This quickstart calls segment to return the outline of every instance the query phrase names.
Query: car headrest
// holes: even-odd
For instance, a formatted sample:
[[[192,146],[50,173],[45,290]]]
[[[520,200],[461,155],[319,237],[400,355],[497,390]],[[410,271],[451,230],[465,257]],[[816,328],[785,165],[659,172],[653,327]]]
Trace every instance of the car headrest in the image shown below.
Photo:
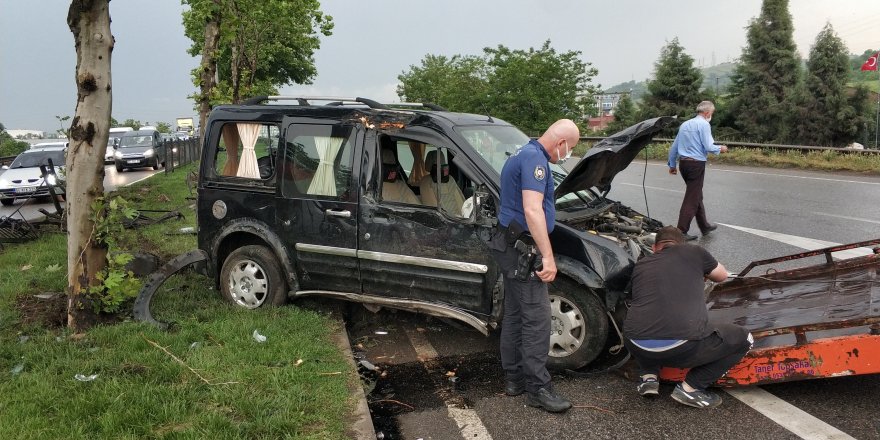
[[[386,165],[395,165],[397,162],[393,151],[386,148],[382,148],[381,155],[382,163]]]
[[[437,180],[437,168],[440,167],[441,182],[447,182],[449,179],[449,168],[442,151],[432,150],[426,154],[425,164],[430,173],[431,178],[436,184]]]

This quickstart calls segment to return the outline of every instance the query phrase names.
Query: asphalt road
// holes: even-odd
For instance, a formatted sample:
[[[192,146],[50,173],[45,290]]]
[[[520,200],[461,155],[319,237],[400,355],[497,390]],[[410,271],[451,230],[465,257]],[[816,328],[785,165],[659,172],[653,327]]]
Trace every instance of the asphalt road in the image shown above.
[[[16,219],[25,219],[29,221],[38,220],[45,217],[38,209],[44,209],[50,212],[54,210],[53,202],[34,199],[17,200],[12,206],[0,206],[0,218],[11,216]],[[125,186],[144,179],[156,173],[164,172],[164,168],[156,171],[149,168],[145,168],[118,173],[112,164],[104,167],[105,173],[104,184],[105,192],[109,192],[113,191],[120,186]]]
[[[553,415],[525,406],[525,398],[503,396],[497,335],[485,336],[456,324],[408,313],[383,311],[366,319],[356,319],[348,326],[355,354],[378,366],[376,371],[361,368],[372,393],[368,397],[380,438],[427,439],[614,439],[618,438],[729,439],[880,439],[880,375],[858,376],[787,383],[743,389],[742,401],[723,391],[724,405],[712,410],[699,410],[679,405],[668,397],[672,385],[662,385],[659,399],[644,399],[636,394],[633,383],[612,372],[590,377],[553,376],[556,388],[576,405],[564,415]],[[880,178],[846,174],[722,166],[711,166],[707,172],[704,194],[710,219],[723,226],[699,242],[735,273],[752,261],[840,243],[861,241],[880,237]],[[616,178],[609,196],[667,223],[675,224],[685,185],[679,176],[670,176],[664,163],[633,164]],[[690,232],[700,234],[695,225]]]

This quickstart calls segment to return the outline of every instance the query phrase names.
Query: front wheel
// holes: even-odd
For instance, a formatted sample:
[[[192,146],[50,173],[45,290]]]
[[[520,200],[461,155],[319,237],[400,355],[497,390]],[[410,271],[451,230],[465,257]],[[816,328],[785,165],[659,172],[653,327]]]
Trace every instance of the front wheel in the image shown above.
[[[259,245],[248,245],[237,249],[228,256],[223,264],[220,276],[221,291],[225,299],[237,305],[250,309],[254,309],[267,305],[279,306],[284,304],[287,298],[286,283],[282,276],[279,264],[276,257],[269,248]]]
[[[9,206],[13,205],[15,199],[13,198],[3,198],[5,199],[0,199],[0,204],[1,202],[3,206]]]
[[[581,368],[591,362],[601,353],[608,335],[608,318],[598,297],[588,288],[568,278],[559,277],[548,286],[551,311],[551,326],[550,347],[547,367],[556,370]]]

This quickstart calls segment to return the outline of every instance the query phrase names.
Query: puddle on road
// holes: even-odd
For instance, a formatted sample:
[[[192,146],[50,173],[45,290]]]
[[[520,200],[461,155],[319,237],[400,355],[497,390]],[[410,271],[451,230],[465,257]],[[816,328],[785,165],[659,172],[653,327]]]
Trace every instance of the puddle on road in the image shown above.
[[[377,363],[375,371],[362,366],[359,370],[366,391],[370,391],[367,397],[368,404],[376,433],[384,439],[402,439],[397,417],[402,414],[443,408],[450,402],[469,407],[474,401],[499,393],[503,386],[503,373],[500,367],[500,361],[495,353],[481,353],[472,355],[443,357],[429,361],[431,371],[453,372],[454,376],[429,372],[424,363],[416,361],[402,364],[389,364]],[[366,355],[353,346],[356,362]]]

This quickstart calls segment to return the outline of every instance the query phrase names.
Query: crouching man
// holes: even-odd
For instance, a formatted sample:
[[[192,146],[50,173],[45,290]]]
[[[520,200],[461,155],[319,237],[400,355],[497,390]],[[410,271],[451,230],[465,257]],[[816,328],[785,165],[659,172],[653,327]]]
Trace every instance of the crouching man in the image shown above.
[[[721,396],[706,390],[733,366],[741,360],[751,347],[753,340],[751,334],[744,328],[730,323],[709,323],[704,295],[704,278],[720,283],[728,278],[728,272],[709,252],[698,246],[686,244],[682,231],[669,225],[658,232],[653,247],[654,254],[645,257],[636,264],[632,276],[632,301],[624,326],[625,344],[638,365],[641,377],[637,390],[642,396],[655,396],[659,394],[658,374],[662,367],[690,368],[683,382],[676,385],[671,397],[679,403],[698,408],[711,408],[722,404]]]

